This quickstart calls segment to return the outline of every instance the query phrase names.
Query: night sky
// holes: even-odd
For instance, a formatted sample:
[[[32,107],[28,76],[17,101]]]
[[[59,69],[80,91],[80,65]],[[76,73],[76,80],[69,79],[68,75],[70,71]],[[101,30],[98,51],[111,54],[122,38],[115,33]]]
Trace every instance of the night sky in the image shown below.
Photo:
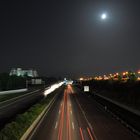
[[[87,76],[105,74],[127,70],[139,70],[140,68],[140,0],[111,0],[113,1],[104,0],[80,1],[76,0],[63,2],[59,0],[53,0],[53,2],[29,0],[16,1],[12,0],[12,1],[1,0],[0,3],[0,72],[8,71],[13,67],[34,68],[38,71],[40,75],[53,76],[67,76],[71,77]],[[107,13],[107,19],[103,21],[100,17],[100,15],[105,12]]]

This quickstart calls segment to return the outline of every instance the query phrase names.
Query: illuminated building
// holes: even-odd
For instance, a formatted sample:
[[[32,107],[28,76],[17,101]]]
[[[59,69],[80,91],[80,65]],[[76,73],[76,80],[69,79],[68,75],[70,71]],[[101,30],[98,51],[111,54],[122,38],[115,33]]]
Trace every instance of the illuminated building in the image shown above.
[[[20,76],[25,77],[23,76],[34,77],[38,77],[38,75],[37,71],[32,69],[26,70],[22,70],[22,68],[12,68],[9,75],[11,76],[12,75]]]

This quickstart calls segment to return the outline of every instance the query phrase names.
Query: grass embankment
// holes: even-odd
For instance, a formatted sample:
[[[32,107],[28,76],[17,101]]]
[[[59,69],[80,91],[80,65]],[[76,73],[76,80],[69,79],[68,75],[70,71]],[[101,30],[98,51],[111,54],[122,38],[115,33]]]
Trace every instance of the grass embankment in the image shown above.
[[[0,140],[19,140],[21,137],[33,122],[37,117],[43,110],[50,101],[55,95],[56,93],[61,92],[59,91],[63,89],[61,88],[57,89],[57,90],[50,94],[45,98],[38,103],[33,106],[28,110],[25,113],[21,114],[20,114],[16,117],[14,121],[8,124],[1,130],[0,135]]]

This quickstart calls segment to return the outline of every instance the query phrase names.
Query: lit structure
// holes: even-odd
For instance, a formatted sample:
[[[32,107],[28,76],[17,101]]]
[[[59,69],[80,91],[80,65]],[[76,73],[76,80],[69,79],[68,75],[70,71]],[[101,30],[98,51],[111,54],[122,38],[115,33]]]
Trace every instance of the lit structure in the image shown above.
[[[38,75],[37,71],[32,69],[26,70],[22,70],[22,68],[12,68],[9,75],[12,76],[13,75],[25,77],[24,76],[34,77],[38,77]]]
[[[103,80],[108,80],[109,79],[105,74]]]
[[[81,81],[83,81],[85,79],[81,77],[81,78],[78,79]]]
[[[137,80],[140,81],[140,69],[137,73]]]

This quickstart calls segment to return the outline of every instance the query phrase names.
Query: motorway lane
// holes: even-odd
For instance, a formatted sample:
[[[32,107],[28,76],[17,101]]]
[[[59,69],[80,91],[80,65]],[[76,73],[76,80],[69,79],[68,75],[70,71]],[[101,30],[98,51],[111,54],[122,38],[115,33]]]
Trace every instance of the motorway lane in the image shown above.
[[[32,105],[44,97],[43,94],[43,90],[39,90],[41,89],[34,91],[30,93],[27,93],[18,97],[11,99],[2,103],[1,102],[0,109],[0,128],[2,128],[5,124],[9,122],[18,114],[23,112]]]
[[[140,138],[132,132],[122,124],[116,118],[112,117],[112,115],[105,111],[104,107],[102,106],[91,97],[89,97],[82,92],[76,88],[73,89],[75,89],[74,92],[76,93],[74,99],[75,97],[75,99],[79,105],[92,131],[92,132],[94,135],[95,140],[131,140],[140,140]]]
[[[59,96],[50,110],[38,128],[32,135],[32,137],[28,139],[35,140],[94,140],[94,137],[87,122],[84,117],[79,106],[76,101],[77,100],[73,100],[74,93],[73,90],[71,86],[67,86],[64,90]]]
[[[75,115],[75,122],[77,123],[74,123],[78,125],[77,128],[79,128],[80,136],[81,140],[95,140],[95,138],[94,134],[91,129],[90,126],[90,125],[87,120],[79,103],[75,96],[77,95],[73,92],[75,91],[71,92],[73,93],[70,97],[71,99],[73,112]]]
[[[63,87],[62,90],[61,89],[58,93],[57,100],[55,100],[54,104],[52,106],[45,117],[44,118],[40,125],[38,127],[32,135],[33,136],[29,137],[29,140],[49,140],[54,139],[52,138],[56,136],[56,131],[54,130],[57,130],[58,126],[58,121],[57,121],[61,113],[60,111],[60,107],[62,108],[63,91]]]
[[[102,107],[99,104],[78,91],[77,93],[77,90],[73,90],[72,86],[68,85],[59,95],[55,102],[42,122],[35,132],[33,133],[31,138],[28,140],[119,140],[125,140],[123,139],[130,140],[139,140],[139,138],[130,131],[119,122],[113,118],[112,119],[111,115],[104,111]]]

